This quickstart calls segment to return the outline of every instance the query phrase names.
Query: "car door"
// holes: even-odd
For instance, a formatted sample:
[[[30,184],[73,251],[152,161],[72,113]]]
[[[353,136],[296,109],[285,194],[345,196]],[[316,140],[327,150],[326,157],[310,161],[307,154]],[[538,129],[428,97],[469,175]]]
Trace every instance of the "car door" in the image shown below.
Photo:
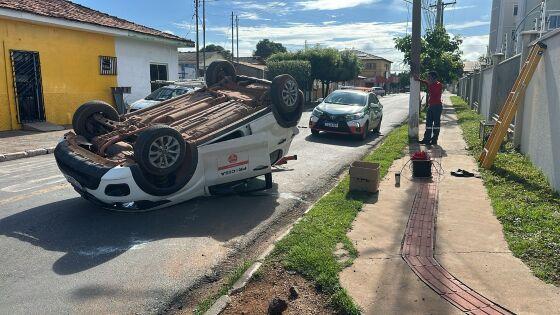
[[[371,106],[370,104],[372,119],[371,117],[372,125],[378,126],[377,125],[380,121],[382,117],[382,106],[378,98],[375,94],[371,94],[372,101]]]
[[[377,114],[375,113],[376,99],[375,93],[370,93],[368,97],[367,111],[369,114],[370,127],[376,126],[376,124]]]
[[[268,139],[262,137],[262,133],[257,135],[250,135],[202,146],[199,149],[199,157],[203,160],[205,171],[206,186],[210,186],[220,184],[237,181],[264,175],[271,172],[271,163],[268,148]]]

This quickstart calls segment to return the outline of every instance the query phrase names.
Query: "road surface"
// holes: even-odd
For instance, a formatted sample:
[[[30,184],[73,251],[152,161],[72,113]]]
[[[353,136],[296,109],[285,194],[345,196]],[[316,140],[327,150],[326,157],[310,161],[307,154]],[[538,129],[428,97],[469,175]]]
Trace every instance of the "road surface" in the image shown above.
[[[274,232],[282,218],[293,221],[332,184],[343,169],[352,161],[362,156],[379,141],[379,135],[373,135],[365,142],[338,135],[323,135],[312,137],[308,128],[300,128],[301,133],[294,139],[290,154],[296,154],[300,157],[274,173],[274,189],[252,196],[237,196],[196,199],[167,209],[141,214],[124,214],[101,210],[79,197],[64,180],[51,155],[0,163],[0,282],[0,313],[6,314],[114,313],[153,313],[161,310],[173,299],[223,263],[235,252],[251,250],[259,241]],[[385,107],[381,133],[387,133],[406,118],[408,107],[408,94],[386,96],[380,100]],[[304,114],[300,125],[305,127],[310,115],[309,111]]]

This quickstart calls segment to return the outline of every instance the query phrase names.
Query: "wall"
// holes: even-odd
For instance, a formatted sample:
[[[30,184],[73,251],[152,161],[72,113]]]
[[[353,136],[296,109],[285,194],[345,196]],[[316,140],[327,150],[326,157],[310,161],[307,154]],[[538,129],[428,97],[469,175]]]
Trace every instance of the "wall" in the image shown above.
[[[481,87],[480,92],[481,97],[480,98],[479,109],[479,113],[488,121],[491,117],[491,111],[490,111],[492,95],[492,83],[494,75],[494,71],[495,67],[490,67],[483,70],[481,76],[482,81],[480,87]]]
[[[494,96],[490,104],[490,112],[493,114],[498,114],[505,102],[512,88],[519,73],[520,69],[520,54],[502,62],[496,66],[495,76],[494,81]]]
[[[0,19],[0,50],[2,54],[0,60],[0,130],[20,129],[17,118],[10,55],[10,49],[21,50],[38,51],[40,60],[46,119],[56,124],[70,124],[72,115],[76,108],[84,102],[94,99],[99,99],[113,104],[110,87],[116,85],[116,76],[100,76],[99,71],[99,55],[115,56],[114,41],[112,37],[108,36],[42,25],[37,25],[5,19]]]
[[[379,59],[361,59],[361,60],[363,64],[363,70],[360,74],[360,76],[363,76],[369,78],[379,76],[385,76],[386,72],[391,70],[391,63],[387,61]],[[369,63],[375,64],[374,68],[372,69],[367,69],[365,65]]]
[[[526,91],[524,102],[523,128],[521,138],[521,149],[523,153],[527,154],[535,165],[542,169],[555,189],[560,191],[560,92],[560,30],[552,33],[543,40],[548,47]]]
[[[116,55],[118,59],[118,86],[127,86],[131,87],[131,94],[125,95],[125,102],[131,103],[145,97],[151,92],[150,77],[150,63],[168,64],[168,79],[174,81],[178,79],[179,68],[178,63],[178,52],[177,47],[164,45],[164,44],[119,37],[115,39],[115,45]]]

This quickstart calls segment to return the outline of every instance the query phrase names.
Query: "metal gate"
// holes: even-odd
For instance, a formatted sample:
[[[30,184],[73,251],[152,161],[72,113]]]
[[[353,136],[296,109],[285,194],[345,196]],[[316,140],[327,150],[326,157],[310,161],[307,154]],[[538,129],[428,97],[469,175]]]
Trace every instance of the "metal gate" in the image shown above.
[[[18,113],[18,119],[20,123],[25,123],[41,121],[45,120],[43,95],[39,56],[39,52],[12,50],[10,52],[11,57],[14,83],[16,105]]]

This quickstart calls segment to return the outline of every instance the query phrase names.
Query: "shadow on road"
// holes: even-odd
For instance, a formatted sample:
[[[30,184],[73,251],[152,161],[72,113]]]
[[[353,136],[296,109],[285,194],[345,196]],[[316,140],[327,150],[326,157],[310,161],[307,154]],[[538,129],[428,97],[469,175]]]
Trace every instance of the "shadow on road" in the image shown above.
[[[30,209],[0,220],[0,235],[15,238],[50,251],[66,253],[54,263],[52,268],[55,273],[62,275],[74,274],[100,265],[136,246],[163,239],[193,237],[210,237],[223,242],[230,240],[238,236],[246,234],[272,215],[279,202],[276,185],[269,193],[250,196],[233,196],[195,199],[169,208],[151,212],[136,214],[117,213],[103,210],[80,198],[68,199]]]
[[[373,133],[369,135],[367,139],[363,141],[351,135],[347,135],[322,132],[318,135],[309,135],[304,139],[309,142],[326,144],[330,145],[334,145],[352,147],[360,147],[374,141],[378,139],[382,135],[379,133]]]

